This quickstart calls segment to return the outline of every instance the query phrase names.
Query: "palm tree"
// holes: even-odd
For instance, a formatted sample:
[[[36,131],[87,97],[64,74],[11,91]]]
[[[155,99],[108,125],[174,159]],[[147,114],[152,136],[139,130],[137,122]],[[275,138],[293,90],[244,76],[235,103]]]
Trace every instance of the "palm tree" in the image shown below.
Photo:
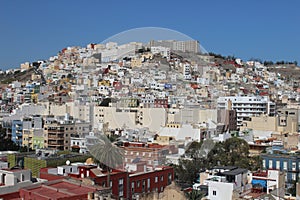
[[[95,140],[93,145],[88,146],[89,151],[92,156],[99,162],[107,167],[108,171],[107,184],[108,187],[110,187],[110,173],[111,169],[114,169],[122,167],[123,163],[124,154],[122,149],[111,143],[110,141],[105,134],[99,134],[97,139],[96,142]]]

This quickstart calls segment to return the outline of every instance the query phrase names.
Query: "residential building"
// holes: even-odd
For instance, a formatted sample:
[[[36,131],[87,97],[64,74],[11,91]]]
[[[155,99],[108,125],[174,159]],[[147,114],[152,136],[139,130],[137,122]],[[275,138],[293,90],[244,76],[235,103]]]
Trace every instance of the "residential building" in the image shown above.
[[[291,186],[289,185],[294,181],[295,181],[299,180],[300,176],[300,156],[294,153],[284,153],[284,150],[281,154],[277,149],[277,151],[273,151],[273,153],[269,153],[261,154],[263,165],[263,169],[276,169],[281,171],[285,173],[285,181],[287,186]]]
[[[229,96],[227,97],[219,97],[217,103],[219,104],[217,105],[218,109],[222,109],[235,110],[237,114],[237,125],[238,127],[242,125],[242,121],[246,120],[248,118],[253,116],[262,114],[266,114],[270,116],[274,116],[275,114],[275,103],[271,102],[267,97],[259,96]]]
[[[9,169],[0,169],[0,194],[5,194],[15,192],[19,190],[19,188],[27,186],[32,185],[31,176],[31,172],[32,171],[19,168],[13,168]]]
[[[278,109],[277,112],[276,116],[270,116],[266,115],[254,116],[250,117],[249,119],[244,121],[241,127],[240,126],[241,130],[248,129],[256,130],[261,131],[270,131],[276,133],[298,133],[298,110],[294,109]]]
[[[112,198],[121,199],[135,199],[144,195],[154,192],[160,193],[164,191],[165,188],[173,182],[174,178],[174,171],[172,167],[165,166],[163,167],[157,167],[151,170],[144,172],[132,172],[130,173],[125,171],[112,169],[110,173],[93,165],[78,165],[78,169],[75,173],[73,172],[68,173],[68,176],[77,179],[84,180],[91,179],[90,184],[99,186],[104,188],[108,186],[108,181],[111,189]],[[65,178],[61,175],[53,173],[55,170],[55,168],[45,168],[41,170],[41,178],[48,180],[57,180]]]
[[[12,123],[12,131],[11,138],[12,136],[12,141],[16,143],[17,145],[22,146],[23,142],[22,137],[23,126],[23,122],[20,120],[13,120]]]
[[[163,165],[166,159],[166,155],[173,154],[177,154],[178,152],[178,147],[177,149],[175,145],[167,145],[149,144],[138,142],[123,142],[123,146],[119,146],[124,150],[124,159],[125,165],[128,163],[136,163],[141,161],[145,161],[147,166],[151,169],[155,168],[155,167]]]
[[[249,178],[252,184],[252,190],[257,190],[262,192],[266,192],[268,194],[276,192],[275,193],[276,195],[280,197],[284,196],[285,188],[285,173],[282,171],[274,169],[270,169],[263,171],[259,171],[251,173]]]
[[[233,199],[233,195],[235,191],[241,194],[243,193],[251,188],[251,186],[247,179],[248,171],[249,170],[235,167],[228,167],[224,166],[226,167],[215,167],[207,172],[204,172],[200,174],[200,184],[203,183],[203,184],[208,186],[208,194],[207,198],[213,200],[229,200]]]
[[[71,199],[92,199],[99,200],[110,197],[110,189],[96,186],[87,185],[74,181],[64,179],[62,180],[57,180],[46,182],[36,185],[25,187],[20,189],[16,192],[5,195],[0,195],[0,198],[9,199],[15,198],[18,199],[52,199],[54,198],[58,200]]]
[[[160,40],[156,41],[152,40],[151,42],[150,40],[150,47],[157,47],[157,46],[169,48],[172,50],[170,51],[177,51],[188,52],[199,53],[200,49],[200,45],[198,41],[194,40],[183,41],[171,40]]]

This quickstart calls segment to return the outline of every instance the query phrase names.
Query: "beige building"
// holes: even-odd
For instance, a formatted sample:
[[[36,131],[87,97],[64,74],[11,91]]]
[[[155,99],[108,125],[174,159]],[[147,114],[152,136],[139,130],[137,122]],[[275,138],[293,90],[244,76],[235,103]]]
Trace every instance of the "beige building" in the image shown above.
[[[297,133],[298,131],[298,110],[292,109],[281,109],[277,111],[277,115],[275,116],[259,115],[261,116],[253,116],[247,121],[243,121],[241,128],[241,130],[249,129],[263,131],[269,131],[281,133]]]
[[[141,67],[142,65],[142,59],[140,58],[132,58],[130,64],[131,67],[133,68],[137,67]]]
[[[123,108],[111,107],[95,106],[93,112],[94,116],[93,117],[93,128],[100,129],[102,128],[103,124],[107,124],[109,129],[115,129],[126,128],[133,129],[147,127],[151,131],[158,131],[161,126],[165,126],[166,120],[166,110],[163,108]]]
[[[23,142],[22,141],[23,146],[31,148],[32,149],[41,148],[45,147],[44,146],[43,129],[31,129],[27,130],[23,130],[22,138]]]
[[[183,200],[187,199],[183,191],[177,186],[176,186],[174,182],[172,182],[172,184],[166,187],[163,192],[159,193],[155,192],[153,192],[141,197],[140,199],[143,200]]]
[[[172,123],[176,122],[181,123],[189,123],[194,124],[206,122],[211,121],[217,122],[217,114],[218,114],[216,109],[205,109],[195,108],[191,108],[185,107],[187,108],[177,109],[169,109],[168,116],[168,123]]]
[[[71,121],[66,121],[50,120],[46,120],[46,122],[44,126],[44,137],[45,139],[44,144],[45,148],[61,150],[70,150],[70,140],[71,134],[72,134],[76,133],[75,128],[75,123]]]
[[[26,70],[31,68],[30,63],[28,62],[27,62],[20,64],[21,71],[23,69],[25,69]]]

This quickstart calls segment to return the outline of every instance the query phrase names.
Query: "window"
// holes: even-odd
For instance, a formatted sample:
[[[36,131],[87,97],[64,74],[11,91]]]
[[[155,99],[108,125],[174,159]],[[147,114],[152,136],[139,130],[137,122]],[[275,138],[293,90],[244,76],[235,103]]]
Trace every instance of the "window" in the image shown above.
[[[161,179],[162,182],[164,180],[164,176],[162,175],[160,179]]]
[[[123,196],[124,187],[123,182],[124,184],[124,179],[122,178],[120,179],[119,180],[119,195],[120,197]]]
[[[292,162],[292,170],[295,171],[296,171],[296,162]]]
[[[21,174],[21,180],[22,182],[25,181],[25,177],[24,174]]]
[[[280,169],[280,161],[276,161],[276,169]]]
[[[150,178],[148,178],[147,181],[147,189],[150,190]]]
[[[272,169],[273,167],[273,160],[269,160],[269,169]]]
[[[168,176],[168,184],[171,184],[172,180],[172,173],[169,173]]]
[[[284,161],[283,164],[283,170],[287,170],[287,161]]]
[[[143,180],[142,183],[142,192],[145,192],[146,180]]]
[[[158,181],[158,176],[156,176],[155,179],[155,183],[159,182]]]
[[[216,192],[217,191],[213,190],[213,196],[216,196]]]
[[[133,181],[131,184],[131,190],[133,194],[134,192],[134,185],[135,185]]]

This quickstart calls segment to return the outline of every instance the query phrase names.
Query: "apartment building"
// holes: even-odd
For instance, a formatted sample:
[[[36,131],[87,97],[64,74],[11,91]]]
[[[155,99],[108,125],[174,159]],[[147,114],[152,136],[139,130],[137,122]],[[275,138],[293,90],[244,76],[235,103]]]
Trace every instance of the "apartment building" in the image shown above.
[[[245,120],[240,128],[242,129],[240,130],[249,129],[261,131],[271,131],[277,133],[298,133],[299,127],[298,110],[296,109],[278,109],[275,116],[262,115],[258,116],[253,116],[247,120]]]
[[[59,121],[57,119],[51,118],[46,118],[44,128],[44,132],[45,142],[44,144],[45,148],[55,149],[60,150],[70,150],[70,140],[71,134],[75,133],[75,122],[70,120],[66,118],[65,120]]]
[[[139,107],[135,108],[125,107],[115,107],[95,106],[93,111],[94,115],[93,126],[95,128],[101,128],[106,123],[108,129],[120,129],[125,127],[130,129],[134,129],[139,128],[148,127],[150,131],[159,131],[160,127],[165,125],[166,121],[166,109],[164,108],[165,104],[161,105],[162,104],[157,103],[158,107],[156,108],[145,108]],[[164,102],[166,101],[161,100]]]
[[[250,117],[262,114],[266,114],[270,116],[274,116],[275,114],[275,103],[271,102],[268,97],[262,96],[230,96],[226,97],[219,97],[217,101],[217,105],[218,109],[222,109],[235,110],[237,115],[237,125],[239,128],[242,124],[242,122]]]
[[[284,154],[282,154],[274,152],[275,153],[267,154],[261,154],[263,165],[263,169],[276,169],[285,172],[285,182],[289,185],[294,181],[295,181],[299,180],[300,176],[300,157],[297,155],[288,153]]]
[[[91,180],[90,184],[102,187],[107,188],[108,184],[110,185],[112,198],[117,199],[129,199],[129,200],[141,198],[144,195],[154,192],[160,193],[164,191],[165,188],[173,182],[174,178],[174,169],[168,166],[158,167],[148,171],[144,172],[130,172],[113,169],[109,174],[107,170],[100,169],[93,165],[78,165],[77,167],[78,169],[68,173],[66,175],[73,178],[83,180],[87,178]],[[56,168],[43,168],[40,173],[40,177],[44,179],[51,180],[55,180],[61,179],[65,178],[57,173],[55,175]]]
[[[156,40],[158,41],[153,40],[151,41],[150,42],[150,47],[156,47],[160,46],[161,47],[170,48],[171,51],[177,51],[188,52],[199,53],[200,49],[200,45],[198,41],[194,40],[183,41],[171,40]]]
[[[147,166],[150,168],[155,168],[156,166],[163,165],[166,159],[166,155],[179,153],[178,152],[178,148],[175,147],[175,145],[167,145],[149,144],[137,142],[124,142],[122,146],[121,147],[124,151],[124,157],[125,165],[127,164],[141,162],[141,161],[145,161]]]
[[[23,130],[23,122],[20,120],[12,120],[12,131],[11,138],[12,136],[12,141],[16,143],[17,145],[22,146],[23,142],[22,138]]]

